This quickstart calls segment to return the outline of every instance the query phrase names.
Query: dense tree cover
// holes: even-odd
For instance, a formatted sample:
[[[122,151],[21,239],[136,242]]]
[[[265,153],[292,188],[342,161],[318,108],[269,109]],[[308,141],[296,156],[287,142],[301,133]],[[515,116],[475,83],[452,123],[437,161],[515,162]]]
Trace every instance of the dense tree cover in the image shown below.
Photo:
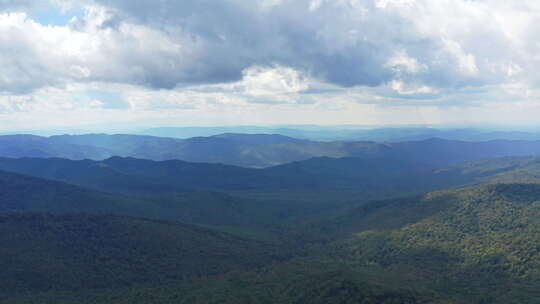
[[[325,158],[268,169],[268,176],[288,173],[291,179],[309,175],[312,181],[360,179],[359,189],[341,188],[254,189],[223,192],[207,191],[143,193],[138,195],[128,192],[106,193],[59,182],[0,171],[0,247],[0,303],[93,303],[439,303],[540,303],[540,185],[535,178],[538,160],[534,158],[507,158],[472,162],[442,170],[436,169],[424,180],[420,178],[423,168],[399,174],[390,173],[400,168],[394,163],[361,162],[348,158],[337,161]],[[154,162],[115,158],[119,163],[112,172],[141,177],[136,168],[147,173],[147,180],[173,179],[176,168],[169,171]],[[442,190],[420,195],[396,198],[399,194],[418,193],[423,186],[436,187],[470,182],[484,184],[471,187]],[[515,184],[511,179],[524,176],[533,184]],[[151,217],[168,221],[110,215],[109,214]],[[204,224],[204,227],[180,224],[179,221]],[[53,166],[41,168],[46,172],[60,172]],[[386,195],[391,199],[370,201]],[[84,173],[84,166],[78,166],[75,171]]]
[[[204,228],[174,223],[114,216],[81,214],[77,215],[58,215],[27,213],[0,214],[0,267],[2,271],[0,275],[0,299],[7,299],[32,293],[50,292],[82,292],[86,290],[93,290],[130,287],[135,285],[158,286],[172,282],[265,266],[273,261],[279,261],[287,256],[286,250],[261,241],[250,240]]]
[[[408,163],[381,159],[369,161],[357,158],[345,158],[341,159],[319,158],[266,169],[250,169],[214,164],[198,164],[179,161],[167,161],[159,162],[139,159],[114,157],[103,161],[52,159],[0,159],[0,169],[60,181],[115,194],[93,193],[88,190],[86,196],[92,196],[97,199],[79,197],[82,188],[54,185],[49,181],[43,183],[46,187],[35,187],[36,191],[25,191],[33,187],[8,184],[11,178],[4,172],[4,195],[12,204],[11,208],[0,208],[4,210],[18,210],[29,209],[59,212],[81,211],[92,212],[108,212],[117,214],[142,216],[207,225],[263,227],[281,225],[308,216],[315,216],[372,200],[417,193],[464,183],[472,179],[467,175],[449,171],[440,173],[432,167],[415,162]],[[97,204],[82,202],[96,200]],[[37,183],[35,179],[28,183]]]
[[[395,304],[432,303],[447,304],[460,302],[444,300],[434,293],[411,291],[407,286],[388,279],[381,280],[375,272],[350,268],[346,264],[317,260],[302,260],[302,261],[279,264],[266,271],[248,272],[203,278],[155,287],[137,286],[130,288],[102,290],[84,293],[45,293],[11,298],[9,303],[58,303],[62,304],[133,303],[216,303],[244,304],[271,303],[301,304],[305,303],[324,304],[328,303],[349,304],[357,303],[370,304]]]
[[[0,217],[2,243],[4,286],[3,293],[6,303],[351,303],[534,303],[540,299],[540,220],[540,184],[495,184],[484,186],[434,192],[419,196],[370,203],[327,220],[318,222],[319,230],[335,237],[333,242],[310,247],[308,256],[302,257],[284,248],[195,227],[156,221],[107,216],[75,215],[57,216],[33,214],[11,214]],[[353,233],[353,238],[339,237]]]
[[[318,158],[265,169],[250,169],[217,164],[197,163],[190,163],[178,160],[158,161],[130,158],[113,157],[102,161],[32,158],[13,159],[0,157],[0,170],[57,180],[106,191],[126,193],[144,194],[209,190],[216,191],[239,190],[253,190],[302,189],[312,190],[322,188],[355,188],[373,192],[380,189],[387,191],[398,186],[401,191],[410,187],[421,189],[429,189],[435,186],[446,185],[455,183],[453,174],[437,173],[434,167],[420,162],[406,162],[387,159],[366,160],[359,158],[344,158],[340,159]]]
[[[86,212],[138,216],[214,226],[255,227],[264,228],[279,226],[313,214],[319,214],[380,197],[385,193],[374,191],[369,193],[363,189],[336,190],[324,189],[306,189],[271,191],[273,190],[239,191],[228,193],[209,191],[203,192],[199,191],[143,194],[131,193],[106,193],[60,182],[0,171],[0,211],[36,211],[60,213]],[[126,181],[121,179],[117,182],[122,185]]]
[[[0,212],[11,211],[40,211],[60,213],[75,212],[116,213],[120,213],[124,210],[130,210],[131,215],[141,215],[148,210],[148,202],[136,198],[110,194],[83,188],[60,182],[31,177],[12,173],[0,172]]]
[[[417,282],[418,287],[428,288],[438,293],[459,298],[469,303],[534,303],[540,300],[540,227],[540,184],[495,184],[486,186],[436,192],[419,197],[380,203],[371,208],[365,207],[355,211],[354,216],[341,218],[343,227],[357,233],[353,239],[339,245],[346,253],[342,258],[380,267],[390,275]],[[527,301],[515,300],[526,295]]]

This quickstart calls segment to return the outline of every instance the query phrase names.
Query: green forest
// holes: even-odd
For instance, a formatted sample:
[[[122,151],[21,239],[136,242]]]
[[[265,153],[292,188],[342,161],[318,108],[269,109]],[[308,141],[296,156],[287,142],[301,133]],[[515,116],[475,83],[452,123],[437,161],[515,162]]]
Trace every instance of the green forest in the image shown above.
[[[540,303],[540,161],[537,157],[514,156],[474,160],[444,166],[395,159],[384,154],[376,158],[318,158],[262,169],[242,168],[228,165],[115,157],[103,161],[35,158],[0,158],[0,281],[0,303],[102,304],[109,303],[374,303]]]

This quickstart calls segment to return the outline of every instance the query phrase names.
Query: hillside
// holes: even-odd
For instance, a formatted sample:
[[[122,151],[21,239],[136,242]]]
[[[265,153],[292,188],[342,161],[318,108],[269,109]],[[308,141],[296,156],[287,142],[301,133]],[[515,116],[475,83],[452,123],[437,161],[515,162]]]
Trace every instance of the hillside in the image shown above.
[[[130,212],[130,214],[143,215],[151,203],[142,200],[124,196],[110,194],[82,188],[65,183],[0,171],[0,212],[11,211],[42,211],[59,213],[74,212],[84,212],[105,213]]]
[[[335,235],[355,235],[346,242],[338,242],[332,254],[332,259],[360,269],[377,269],[384,279],[412,282],[409,287],[415,290],[429,290],[436,294],[465,303],[535,303],[540,300],[540,294],[537,287],[540,282],[540,252],[537,245],[540,241],[540,186],[535,184],[493,184],[482,186],[435,192],[419,196],[371,203],[318,225],[321,231]]]
[[[74,184],[82,187],[136,197],[150,203],[146,211],[147,216],[159,215],[171,219],[191,220],[198,218],[202,220],[204,211],[216,220],[197,222],[207,224],[214,223],[218,219],[211,210],[221,210],[225,220],[219,222],[254,222],[248,218],[257,218],[262,223],[282,221],[343,208],[350,204],[411,194],[465,184],[473,180],[474,175],[451,171],[440,171],[423,163],[388,160],[366,160],[359,158],[318,158],[265,169],[251,169],[215,164],[191,163],[175,160],[159,162],[139,159],[114,157],[103,161],[52,159],[20,159],[0,158],[0,169],[17,173]],[[227,194],[207,193],[219,191]]]
[[[112,157],[103,161],[31,158],[0,158],[0,170],[12,172],[65,182],[106,191],[125,193],[148,194],[157,194],[192,191],[269,190],[300,189],[312,191],[319,189],[353,189],[366,192],[391,191],[398,193],[416,193],[471,182],[474,177],[497,173],[492,171],[488,173],[468,169],[464,165],[442,169],[431,164],[413,160],[402,160],[390,158],[380,158],[367,159],[359,157],[336,158],[320,157],[263,169],[252,169],[220,164],[202,163],[193,163],[176,160],[159,161],[131,158]]]
[[[540,157],[513,156],[506,157],[487,159],[475,161],[465,162],[461,164],[439,170],[438,173],[444,175],[451,174],[467,176],[474,176],[474,183],[481,184],[508,183],[506,184],[519,183],[540,183]]]
[[[263,172],[269,177],[287,176],[292,180],[306,176],[310,185],[326,181],[330,184],[356,179],[362,191],[348,192],[345,187],[318,193],[316,188],[255,190],[224,193],[212,192],[158,192],[152,195],[111,194],[54,181],[0,171],[0,210],[12,212],[0,216],[0,229],[3,247],[0,251],[5,285],[0,290],[0,303],[258,303],[267,303],[279,298],[282,303],[447,303],[517,303],[540,299],[537,286],[540,282],[540,252],[537,245],[540,241],[540,184],[493,183],[502,176],[510,179],[517,172],[535,172],[538,159],[525,157],[508,157],[466,163],[452,168],[427,170],[416,163],[377,162],[351,158],[338,159],[322,158],[265,169],[234,169]],[[175,179],[173,173],[182,171],[167,162],[114,158],[108,164],[123,174],[118,178],[147,175],[143,180]],[[384,195],[395,196],[428,187],[466,181],[486,184],[472,187],[442,190],[421,195],[368,202]],[[12,164],[25,163],[44,172],[60,172],[39,159],[4,159]],[[109,215],[133,215],[210,225],[204,228],[177,223]],[[62,160],[62,164],[76,162],[75,172],[82,173],[95,162]],[[196,168],[200,165],[180,162],[183,167]],[[204,169],[217,165],[203,164]],[[55,215],[34,212],[51,212]]]
[[[151,195],[133,195],[108,193],[56,181],[0,171],[0,212],[45,212],[58,214],[75,213],[111,214],[143,217],[188,223],[225,227],[236,227],[235,232],[244,233],[244,228],[249,227],[252,232],[256,233],[255,227],[262,227],[278,224],[275,220],[298,215],[301,210],[307,214],[319,211],[320,206],[309,207],[300,203],[293,207],[287,201],[266,200],[255,198],[246,198],[239,196],[216,192],[158,193]],[[298,212],[290,211],[292,208]]]
[[[58,214],[77,213],[111,214],[143,217],[189,223],[218,226],[250,227],[267,225],[275,221],[276,213],[282,213],[283,204],[265,205],[258,200],[241,198],[223,193],[213,192],[197,192],[166,194],[151,196],[137,196],[107,193],[60,182],[0,171],[0,212],[45,212]]]
[[[540,252],[537,245],[540,241],[540,186],[528,184],[495,184],[434,192],[414,197],[374,202],[317,224],[335,236],[332,242],[322,246],[313,246],[309,256],[270,265],[259,271],[237,272],[222,276],[208,276],[201,280],[179,282],[157,286],[148,285],[124,288],[109,288],[90,293],[78,292],[59,293],[51,291],[37,295],[16,297],[12,303],[31,303],[37,299],[44,303],[274,303],[435,303],[443,304],[522,303],[536,303],[540,298],[538,287],[540,283]]]
[[[10,302],[12,298],[45,292],[58,294],[123,288],[142,285],[159,287],[165,284],[211,275],[260,267],[280,257],[280,252],[274,247],[261,242],[244,239],[227,234],[193,226],[134,218],[99,215],[57,215],[30,213],[11,213],[0,215],[0,262],[1,272],[0,301]]]
[[[390,160],[366,160],[359,158],[316,158],[266,169],[251,169],[215,164],[191,163],[176,160],[159,162],[139,159],[114,157],[103,161],[54,159],[0,159],[0,170],[47,179],[43,180],[4,173],[4,198],[15,198],[17,208],[13,207],[4,210],[22,210],[27,209],[52,212],[105,212],[123,215],[133,215],[207,225],[251,227],[262,227],[288,224],[304,218],[328,213],[371,201],[421,193],[428,191],[473,183],[500,173],[502,169],[489,170],[491,163],[504,162],[504,160],[491,160],[484,165],[464,165],[442,170],[421,163]],[[75,184],[77,188],[64,183]]]
[[[188,191],[210,189],[216,190],[231,189],[248,189],[273,182],[256,170],[216,164],[192,163],[175,160],[159,162],[141,159],[113,157],[102,161],[80,160],[27,158],[19,159],[12,159],[6,158],[0,159],[0,170],[5,170],[45,178],[68,182],[75,184],[107,191],[149,193]]]

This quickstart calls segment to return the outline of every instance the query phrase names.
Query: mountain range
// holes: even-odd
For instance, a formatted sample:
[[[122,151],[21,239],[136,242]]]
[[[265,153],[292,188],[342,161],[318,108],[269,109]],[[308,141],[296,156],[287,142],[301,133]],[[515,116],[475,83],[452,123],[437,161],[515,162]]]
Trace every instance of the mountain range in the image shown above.
[[[540,170],[539,141],[502,141],[472,142],[437,139],[391,143],[361,142],[317,142],[274,135],[224,134],[183,140],[131,135],[92,135],[47,137],[23,136],[0,136],[4,157],[0,158],[0,279],[0,304],[53,303],[57,304],[152,303],[430,303],[463,304],[536,303],[540,301],[540,238]],[[177,149],[200,160],[195,162],[178,159],[153,159],[147,155],[177,155]],[[267,154],[257,166],[247,164],[263,152]],[[297,151],[294,157],[283,151]]]
[[[291,126],[280,126],[270,127],[252,126],[210,127],[164,127],[147,129],[134,132],[135,134],[186,139],[191,137],[212,136],[224,133],[276,134],[314,141],[365,141],[388,142],[415,141],[436,138],[451,140],[472,141],[507,140],[540,140],[540,133],[536,130],[502,130],[498,128],[450,127],[445,128],[426,126],[401,126],[397,127],[349,126],[302,126],[295,125]]]
[[[88,135],[68,135],[45,137],[26,135],[16,135],[0,136],[0,157],[63,158],[77,160],[87,159],[101,160],[116,156],[155,160],[181,160],[191,162],[219,163],[254,168],[269,167],[317,157],[331,157],[335,158],[352,157],[371,159],[393,159],[397,161],[415,161],[435,165],[450,165],[465,161],[506,156],[521,156],[540,155],[540,141],[512,140],[496,140],[481,142],[471,142],[433,138],[419,141],[410,141],[394,143],[379,143],[366,141],[346,142],[341,141],[329,142],[320,142],[297,139],[280,135],[260,134],[224,134],[208,137],[197,137],[186,139],[179,139],[132,135],[86,134]]]

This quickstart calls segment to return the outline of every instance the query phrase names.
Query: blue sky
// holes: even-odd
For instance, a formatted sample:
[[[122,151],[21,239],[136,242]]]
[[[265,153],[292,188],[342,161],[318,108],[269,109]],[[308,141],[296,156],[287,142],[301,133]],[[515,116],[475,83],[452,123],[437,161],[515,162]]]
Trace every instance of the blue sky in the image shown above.
[[[73,18],[83,18],[85,14],[84,9],[80,8],[63,9],[61,6],[51,5],[45,5],[47,6],[37,7],[30,11],[29,14],[30,18],[43,25],[58,26],[67,26]]]
[[[469,0],[262,0],[258,1],[218,0],[179,1],[121,0],[5,0],[0,2],[0,126],[0,132],[14,129],[140,127],[175,125],[336,124],[382,125],[411,124],[535,124],[540,113],[539,90],[540,80],[536,72],[540,67],[540,32],[536,29],[540,16],[540,3],[535,1]]]

